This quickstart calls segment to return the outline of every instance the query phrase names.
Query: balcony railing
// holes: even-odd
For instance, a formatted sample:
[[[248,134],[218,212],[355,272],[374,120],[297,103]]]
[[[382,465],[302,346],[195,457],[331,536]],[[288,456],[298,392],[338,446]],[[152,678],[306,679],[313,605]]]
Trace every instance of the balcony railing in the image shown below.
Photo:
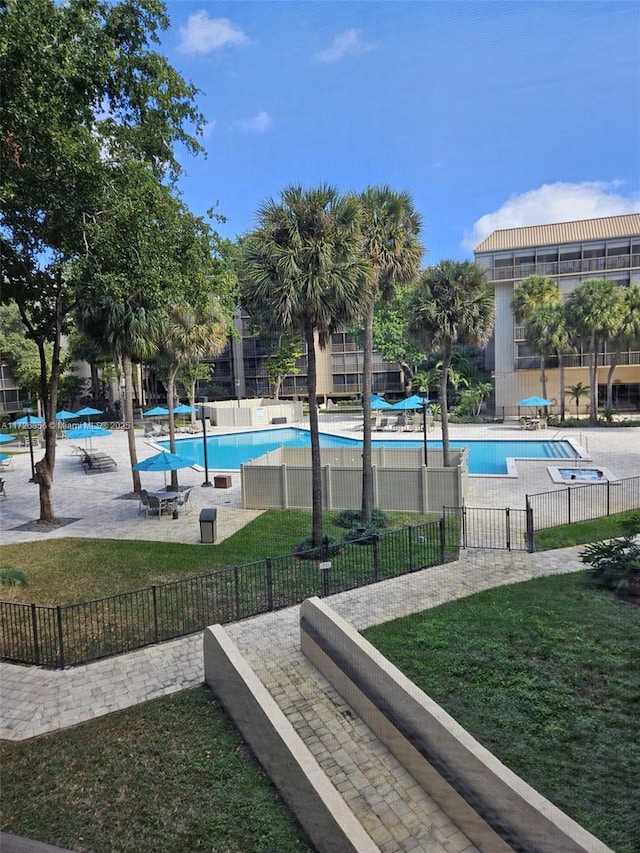
[[[563,356],[563,364],[565,368],[582,367],[588,367],[589,361],[589,353],[571,353]],[[540,356],[528,356],[515,357],[515,370],[529,370],[540,369]],[[640,365],[640,351],[626,351],[618,355],[617,366],[635,366]],[[614,353],[596,353],[596,363],[597,367],[610,366]],[[558,368],[558,356],[550,356],[545,363],[548,369]]]
[[[640,254],[612,256],[540,263],[533,263],[494,267],[491,272],[492,280],[507,280],[523,278],[533,274],[554,276],[574,273],[597,272],[608,270],[627,269],[640,267]]]

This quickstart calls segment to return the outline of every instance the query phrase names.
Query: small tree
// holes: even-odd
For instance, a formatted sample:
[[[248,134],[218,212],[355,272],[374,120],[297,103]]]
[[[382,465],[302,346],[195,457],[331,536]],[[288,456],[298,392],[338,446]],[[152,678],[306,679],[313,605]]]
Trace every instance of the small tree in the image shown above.
[[[579,407],[581,399],[589,397],[590,393],[590,389],[581,382],[579,382],[568,388],[566,393],[573,400],[575,400],[576,406],[576,416],[579,417]]]

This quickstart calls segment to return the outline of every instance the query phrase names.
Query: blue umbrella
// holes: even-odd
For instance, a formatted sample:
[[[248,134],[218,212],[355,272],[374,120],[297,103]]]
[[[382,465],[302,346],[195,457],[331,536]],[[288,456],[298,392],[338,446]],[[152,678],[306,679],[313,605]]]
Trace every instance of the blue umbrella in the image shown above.
[[[102,410],[98,410],[94,408],[90,407],[86,407],[75,413],[75,417],[88,417],[93,415],[102,414]]]
[[[17,437],[15,436],[10,435],[6,434],[0,434],[0,443],[4,443],[13,441],[17,440]]]
[[[392,406],[393,409],[398,410],[414,410],[422,408],[423,404],[428,403],[429,399],[424,399],[417,395],[413,395],[400,401]]]
[[[371,402],[371,409],[373,410],[384,409],[388,409],[392,408],[391,404],[382,398],[378,397],[372,397]]]
[[[176,470],[187,467],[191,467],[195,462],[168,451],[163,451],[155,455],[147,458],[133,465],[132,469],[138,471],[162,471],[165,475],[165,485],[166,483],[166,471]]]
[[[197,410],[193,407],[189,406],[185,404],[181,404],[174,408],[174,414],[186,414],[195,413]]]
[[[517,404],[518,407],[540,407],[549,406],[553,405],[553,401],[547,400],[541,397],[537,396],[532,396],[519,401]]]
[[[45,423],[44,419],[35,415],[29,415],[28,417],[24,416],[14,421],[13,424],[22,426],[27,425],[31,426],[38,427]]]
[[[8,454],[0,453],[0,461],[5,461],[11,458],[12,457]]]
[[[90,446],[90,440],[94,437],[100,437],[110,435],[110,430],[88,423],[65,430],[65,435],[68,439],[78,441],[82,439],[88,440]]]
[[[143,416],[147,417],[162,416],[167,416],[169,413],[168,409],[164,408],[160,406],[156,406],[155,408],[151,409],[146,412],[143,412]]]
[[[71,420],[77,418],[77,414],[70,412],[66,410],[61,410],[55,414],[55,421],[64,420]]]

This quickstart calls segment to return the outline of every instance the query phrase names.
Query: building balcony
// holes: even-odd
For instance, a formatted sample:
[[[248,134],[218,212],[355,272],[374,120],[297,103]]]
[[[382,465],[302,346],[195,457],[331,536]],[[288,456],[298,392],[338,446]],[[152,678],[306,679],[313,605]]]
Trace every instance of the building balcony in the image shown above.
[[[504,281],[524,278],[531,275],[540,275],[553,276],[627,269],[640,267],[640,254],[626,254],[607,257],[588,258],[541,263],[532,263],[495,267],[489,271],[492,281]]]

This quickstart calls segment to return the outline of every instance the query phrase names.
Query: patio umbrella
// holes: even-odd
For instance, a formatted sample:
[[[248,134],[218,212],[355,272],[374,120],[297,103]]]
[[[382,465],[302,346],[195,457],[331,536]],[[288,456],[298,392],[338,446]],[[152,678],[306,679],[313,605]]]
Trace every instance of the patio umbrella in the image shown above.
[[[55,414],[55,419],[56,421],[77,419],[77,414],[73,413],[66,410],[61,410]]]
[[[98,410],[94,408],[90,407],[86,407],[82,409],[75,413],[75,417],[86,417],[103,413],[102,410]]]
[[[45,423],[44,419],[35,415],[29,415],[28,417],[24,416],[12,422],[14,425],[27,426],[30,428],[38,428]]]
[[[414,410],[421,409],[424,403],[430,402],[417,395],[413,395],[400,401],[391,407],[395,410]]]
[[[151,409],[146,412],[143,412],[143,416],[145,417],[164,416],[168,416],[169,412],[168,409],[164,408],[160,406],[155,406],[157,407]]]
[[[371,403],[371,410],[386,409],[391,409],[392,405],[382,398],[372,396]]]
[[[166,483],[166,472],[192,466],[194,461],[172,453],[168,451],[163,451],[153,456],[144,459],[132,466],[132,470],[143,471],[162,471],[165,476],[165,485]]]
[[[0,453],[0,461],[5,461],[11,458],[12,457],[8,454]]]
[[[13,441],[17,440],[17,437],[15,436],[10,435],[0,434],[0,443],[4,443]]]
[[[174,408],[174,414],[186,414],[195,413],[197,410],[193,407],[189,406],[185,404],[181,404]]]
[[[553,405],[553,401],[548,400],[538,396],[532,396],[519,401],[517,404],[518,407],[540,407],[549,406]]]
[[[89,423],[87,423],[65,430],[65,435],[68,439],[78,441],[84,439],[88,442],[88,447],[91,447],[91,439],[94,437],[100,437],[110,435],[112,431]]]

